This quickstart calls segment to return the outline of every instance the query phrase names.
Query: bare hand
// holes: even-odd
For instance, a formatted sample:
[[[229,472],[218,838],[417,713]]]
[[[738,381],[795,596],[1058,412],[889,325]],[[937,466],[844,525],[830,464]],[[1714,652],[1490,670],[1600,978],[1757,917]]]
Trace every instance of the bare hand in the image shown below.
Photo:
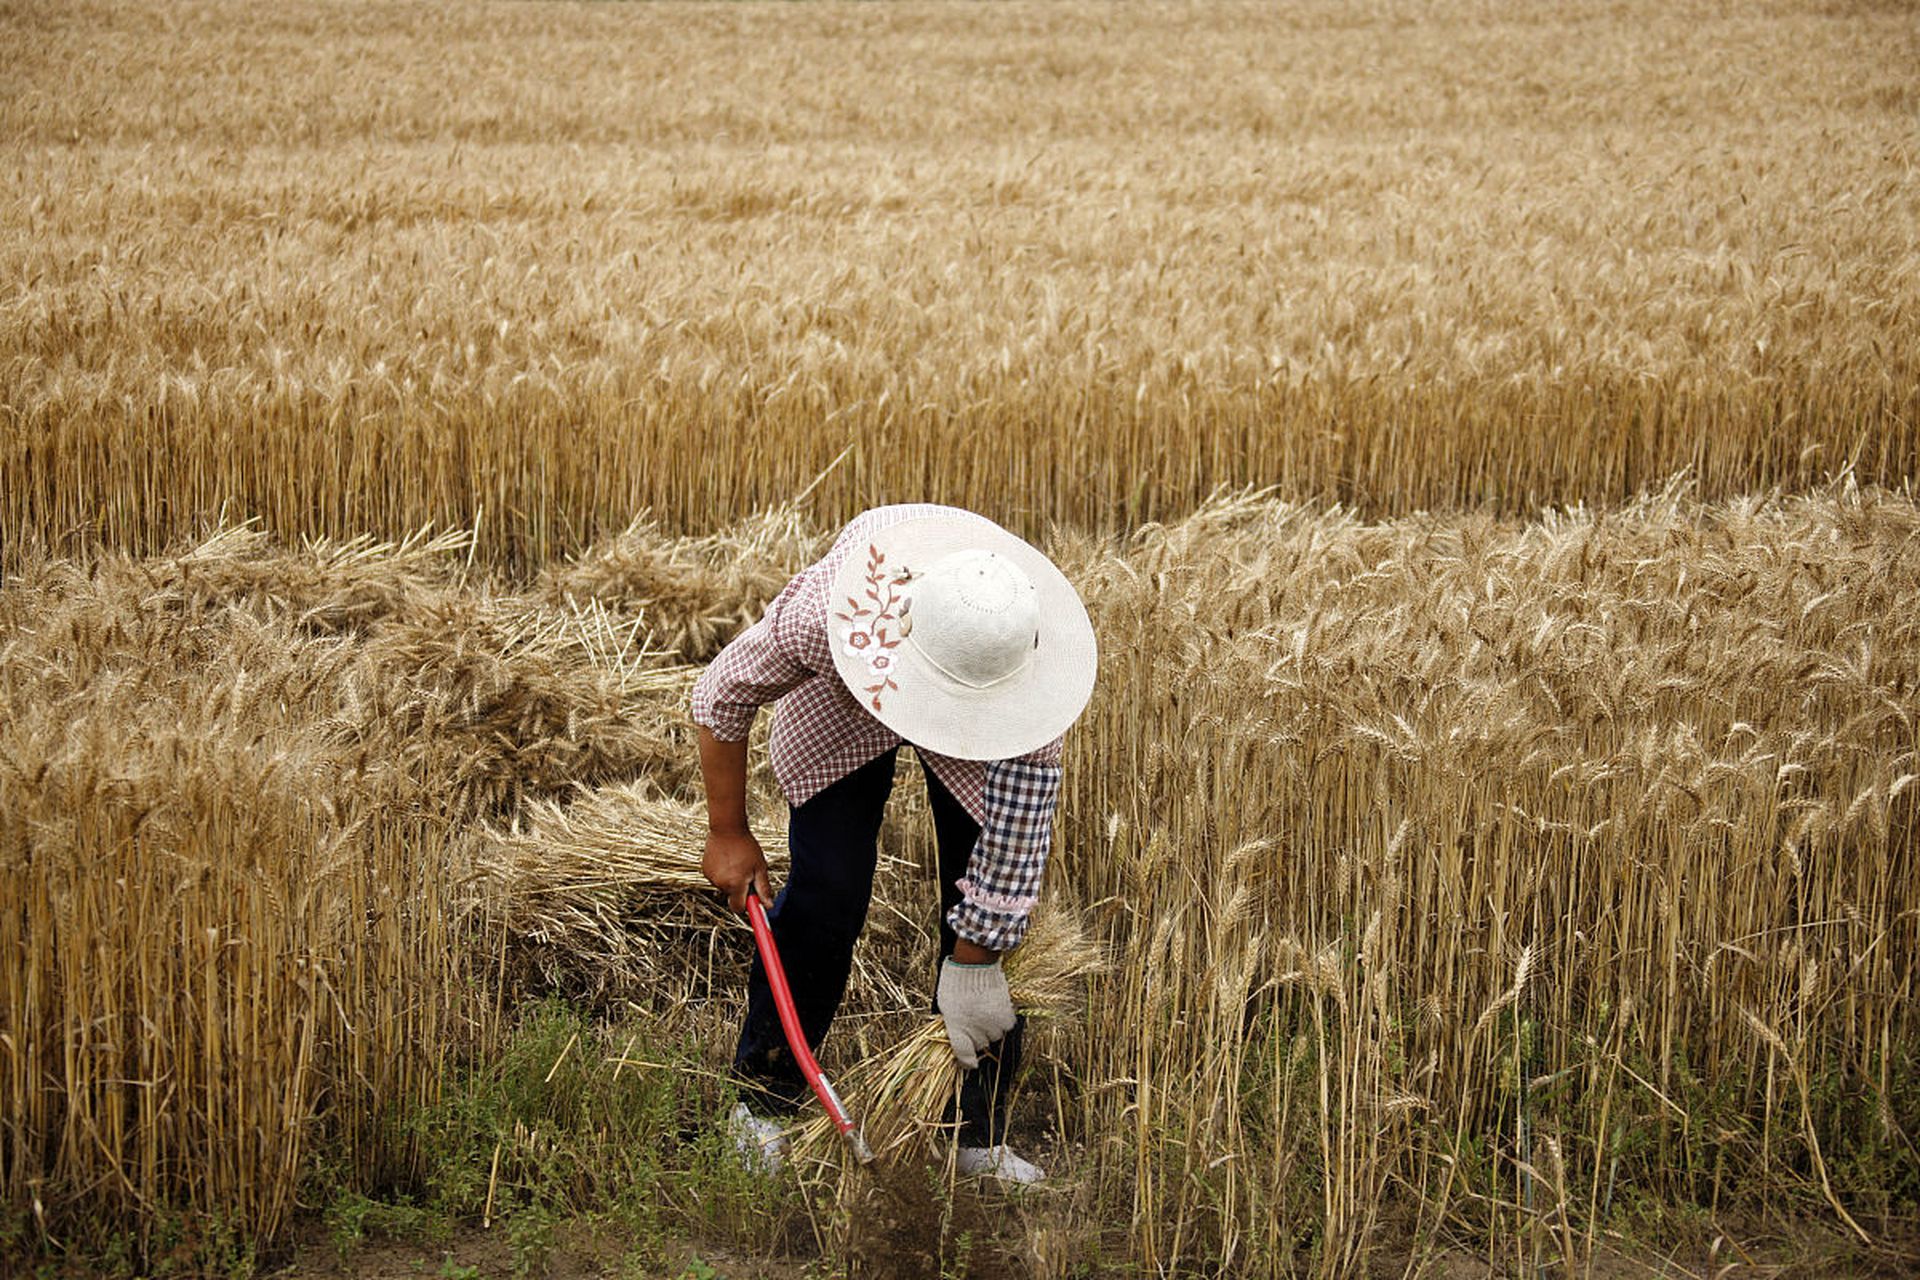
[[[748,830],[734,832],[709,831],[702,863],[703,874],[717,887],[726,893],[729,907],[736,912],[745,913],[747,889],[751,886],[765,904],[771,904],[773,898],[766,859],[757,839]]]

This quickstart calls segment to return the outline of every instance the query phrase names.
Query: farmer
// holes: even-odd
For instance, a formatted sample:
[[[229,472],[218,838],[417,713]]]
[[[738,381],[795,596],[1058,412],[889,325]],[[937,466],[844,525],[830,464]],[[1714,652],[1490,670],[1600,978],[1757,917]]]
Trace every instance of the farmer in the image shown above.
[[[871,895],[879,829],[901,744],[913,745],[925,776],[936,830],[941,891],[941,965],[935,1000],[963,1075],[958,1108],[958,1169],[1015,1183],[1038,1182],[1044,1173],[1004,1143],[1005,1091],[1017,1068],[1022,1032],[999,961],[1022,938],[1040,886],[1059,788],[1062,736],[1090,699],[1097,659],[1092,627],[1073,586],[1043,554],[981,515],[924,503],[875,508],[849,522],[824,558],[791,579],[760,620],[732,640],[700,677],[691,695],[710,819],[702,872],[743,912],[748,891],[772,897],[767,864],[746,815],[747,741],[758,707],[779,700],[769,742],[773,771],[789,804],[790,875],[767,914],[809,1045],[820,1045],[842,998]],[[746,1096],[729,1119],[734,1138],[748,1159],[775,1169],[785,1149],[783,1117],[795,1113],[807,1087],[784,1038],[764,967],[756,956],[733,1071]]]

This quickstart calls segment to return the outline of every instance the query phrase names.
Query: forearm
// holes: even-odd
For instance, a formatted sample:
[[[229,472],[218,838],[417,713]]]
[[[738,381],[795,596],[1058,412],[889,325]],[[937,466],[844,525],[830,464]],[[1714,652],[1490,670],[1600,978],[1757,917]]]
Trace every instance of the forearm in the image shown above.
[[[996,961],[1001,953],[987,948],[967,938],[957,938],[951,957],[957,962],[963,964],[989,964]]]
[[[731,741],[719,739],[709,728],[702,726],[699,731],[699,755],[707,804],[709,829],[717,833],[733,834],[748,832],[746,791],[748,744],[746,739]]]
[[[772,901],[772,887],[764,854],[748,825],[745,803],[747,740],[730,741],[719,738],[703,726],[700,733],[700,759],[708,804],[709,828],[702,859],[702,870],[709,880],[725,892],[731,908],[745,912],[749,893],[757,894],[764,903]]]

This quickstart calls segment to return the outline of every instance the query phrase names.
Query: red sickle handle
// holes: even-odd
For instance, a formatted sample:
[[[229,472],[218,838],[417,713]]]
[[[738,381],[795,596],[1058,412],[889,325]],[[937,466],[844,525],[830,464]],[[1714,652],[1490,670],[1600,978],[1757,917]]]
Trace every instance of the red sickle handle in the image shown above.
[[[864,1164],[874,1157],[863,1136],[847,1114],[838,1096],[820,1068],[807,1043],[762,902],[750,887],[747,894],[747,912],[788,1044],[807,1081],[837,1127],[853,1146],[856,1157]]]

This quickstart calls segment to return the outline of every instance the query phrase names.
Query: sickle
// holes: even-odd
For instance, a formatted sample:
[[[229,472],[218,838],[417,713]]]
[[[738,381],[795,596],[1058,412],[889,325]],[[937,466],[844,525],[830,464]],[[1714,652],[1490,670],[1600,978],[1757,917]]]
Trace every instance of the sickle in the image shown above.
[[[856,1159],[864,1165],[875,1158],[861,1131],[848,1115],[837,1094],[820,1068],[806,1041],[765,911],[757,893],[750,885],[747,894],[748,915],[788,1044],[806,1079],[838,1129],[850,1143]]]

